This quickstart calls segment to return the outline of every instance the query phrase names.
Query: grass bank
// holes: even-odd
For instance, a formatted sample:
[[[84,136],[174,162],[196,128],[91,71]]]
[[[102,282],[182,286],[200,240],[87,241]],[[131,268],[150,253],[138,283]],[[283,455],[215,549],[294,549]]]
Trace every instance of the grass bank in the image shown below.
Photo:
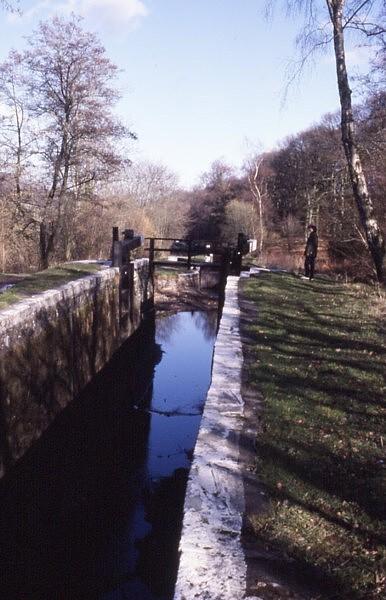
[[[256,278],[242,281],[242,295],[257,307],[256,319],[246,327],[253,343],[246,347],[249,383],[264,394],[262,430],[257,439],[257,471],[271,500],[269,512],[252,517],[255,535],[268,547],[279,549],[283,556],[318,569],[330,583],[332,591],[321,594],[319,598],[378,600],[386,598],[386,458],[386,350],[385,305],[372,289],[353,285],[342,285],[320,280],[309,282],[290,275],[263,274]]]
[[[0,274],[0,283],[11,282],[13,286],[0,294],[0,310],[16,302],[24,299],[33,295],[47,290],[56,288],[69,282],[91,274],[101,269],[101,265],[96,263],[80,263],[66,263],[57,267],[53,267],[43,271],[23,276],[15,276],[4,274]]]

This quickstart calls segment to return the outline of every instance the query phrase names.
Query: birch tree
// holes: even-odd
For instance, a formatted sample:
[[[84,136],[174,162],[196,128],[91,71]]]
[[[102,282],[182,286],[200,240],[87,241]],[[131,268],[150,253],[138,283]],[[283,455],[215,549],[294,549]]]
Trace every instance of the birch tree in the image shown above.
[[[386,31],[382,19],[384,5],[383,0],[287,0],[287,6],[293,10],[303,10],[306,16],[306,27],[300,39],[303,52],[303,62],[312,50],[329,42],[333,43],[335,57],[337,81],[341,108],[341,136],[349,172],[353,195],[358,211],[365,238],[373,261],[378,281],[382,282],[384,278],[384,271],[383,264],[385,252],[385,241],[376,216],[372,199],[369,192],[365,174],[363,170],[357,139],[349,80],[346,61],[345,42],[346,31],[354,30],[363,34],[369,39],[384,36]],[[330,30],[326,30],[325,23],[326,17],[330,23]]]
[[[265,238],[265,205],[268,195],[268,176],[267,169],[265,169],[266,156],[263,154],[256,155],[247,160],[245,167],[250,191],[254,200],[259,220],[259,258],[262,257]]]

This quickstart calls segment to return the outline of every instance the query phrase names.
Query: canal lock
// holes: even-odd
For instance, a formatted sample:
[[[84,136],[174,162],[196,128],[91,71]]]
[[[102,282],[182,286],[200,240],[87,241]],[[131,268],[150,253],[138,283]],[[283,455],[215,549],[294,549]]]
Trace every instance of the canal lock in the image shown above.
[[[178,566],[178,547],[186,482],[207,389],[210,383],[212,355],[217,326],[217,311],[185,311],[149,320],[115,353],[112,359],[75,400],[57,418],[53,424],[22,458],[11,473],[0,482],[2,539],[0,560],[3,577],[1,596],[8,600],[99,599],[171,600]]]

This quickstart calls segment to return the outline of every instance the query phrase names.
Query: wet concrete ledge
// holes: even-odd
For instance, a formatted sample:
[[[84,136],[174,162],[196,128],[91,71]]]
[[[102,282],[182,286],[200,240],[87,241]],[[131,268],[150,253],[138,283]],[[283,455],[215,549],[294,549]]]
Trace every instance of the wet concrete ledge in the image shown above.
[[[142,319],[143,305],[153,294],[147,259],[136,260],[131,268],[130,290],[125,297],[121,294],[119,268],[108,268],[19,302],[0,312],[0,477],[37,440],[59,412],[76,396],[108,361],[121,344],[139,327]]]
[[[241,537],[245,504],[242,465],[240,459],[241,450],[239,442],[242,435],[244,406],[241,390],[241,379],[243,359],[239,326],[240,318],[238,299],[238,277],[230,276],[227,281],[223,313],[214,351],[211,387],[208,393],[195,450],[186,493],[182,534],[179,548],[181,555],[174,600],[238,600],[245,597],[247,568],[241,541]]]

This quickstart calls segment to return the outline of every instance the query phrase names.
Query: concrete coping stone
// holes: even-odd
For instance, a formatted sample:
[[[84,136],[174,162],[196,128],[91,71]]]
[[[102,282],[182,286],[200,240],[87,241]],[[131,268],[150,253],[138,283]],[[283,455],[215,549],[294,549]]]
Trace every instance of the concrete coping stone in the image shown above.
[[[28,298],[19,301],[9,307],[0,311],[0,334],[14,325],[28,318],[31,318],[33,314],[46,307],[52,307],[61,300],[70,299],[90,289],[104,281],[112,279],[120,270],[116,268],[107,268],[88,275],[77,280],[71,281],[62,285],[57,288],[49,289],[38,293]]]
[[[246,566],[241,540],[241,534],[245,502],[241,466],[239,460],[240,449],[238,443],[243,424],[244,403],[241,393],[242,349],[239,327],[240,312],[238,302],[238,277],[229,276],[226,283],[224,307],[214,351],[211,383],[207,396],[194,454],[186,492],[182,533],[179,548],[181,556],[175,591],[174,600],[231,600],[245,598]]]
[[[83,293],[90,290],[99,285],[104,281],[108,281],[114,278],[120,272],[119,267],[111,267],[107,261],[100,270],[80,278],[68,282],[56,288],[46,290],[19,301],[7,308],[0,310],[0,335],[4,334],[12,327],[28,319],[33,319],[34,314],[43,309],[55,306],[62,300],[70,299],[71,300]],[[133,260],[135,272],[140,270],[149,263],[147,257]],[[95,263],[95,261],[86,261],[87,264],[91,263]]]
[[[33,318],[33,315],[44,308],[52,307],[62,300],[71,299],[99,285],[104,281],[112,280],[119,272],[119,267],[110,267],[107,262],[100,270],[83,277],[66,283],[56,288],[46,290],[19,301],[7,308],[0,310],[0,335],[5,333],[10,328],[21,323],[22,321]],[[134,270],[138,271],[148,264],[148,259],[143,258],[134,260]],[[87,264],[91,263],[96,261],[86,261]]]

